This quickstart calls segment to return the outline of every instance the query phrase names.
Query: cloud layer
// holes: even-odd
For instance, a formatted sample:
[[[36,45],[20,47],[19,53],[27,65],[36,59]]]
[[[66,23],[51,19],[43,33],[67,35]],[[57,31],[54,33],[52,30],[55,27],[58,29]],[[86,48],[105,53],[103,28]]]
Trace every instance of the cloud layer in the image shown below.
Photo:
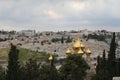
[[[84,28],[93,29],[105,29],[119,31],[120,29],[120,10],[119,6],[120,2],[119,0],[1,0],[0,3],[0,29],[4,29],[8,30],[13,29],[19,30],[24,29],[34,29],[42,31],[44,30],[48,31],[49,30],[55,31],[62,30],[69,30],[79,28],[77,27],[84,29]]]

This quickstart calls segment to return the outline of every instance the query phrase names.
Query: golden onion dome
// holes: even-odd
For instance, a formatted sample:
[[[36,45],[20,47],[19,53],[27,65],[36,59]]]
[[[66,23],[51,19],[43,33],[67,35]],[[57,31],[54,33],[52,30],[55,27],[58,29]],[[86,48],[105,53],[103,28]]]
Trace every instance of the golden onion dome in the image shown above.
[[[78,40],[73,44],[73,48],[77,53],[78,51],[81,46],[81,42],[79,37]]]
[[[89,48],[86,50],[86,54],[91,54],[91,52]]]
[[[74,48],[79,47],[81,46],[81,42],[79,37],[78,40],[74,43],[73,47],[76,47]]]
[[[50,61],[54,60],[53,59],[52,53],[48,59]]]
[[[81,55],[85,54],[84,53],[81,48],[80,48],[78,52],[77,53]]]
[[[66,55],[70,55],[71,54],[71,50],[68,48],[66,52]]]

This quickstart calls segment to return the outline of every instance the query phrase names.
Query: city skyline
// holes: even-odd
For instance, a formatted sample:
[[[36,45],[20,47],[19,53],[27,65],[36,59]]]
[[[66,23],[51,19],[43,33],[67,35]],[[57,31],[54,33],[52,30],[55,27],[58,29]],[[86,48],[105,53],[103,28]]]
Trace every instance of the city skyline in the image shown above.
[[[120,18],[120,10],[119,6],[120,2],[119,0],[59,0],[43,0],[45,1],[39,0],[35,0],[37,1],[31,0],[3,0],[5,1],[0,1],[0,29],[9,30],[18,30],[16,31],[28,29],[40,31],[52,31],[71,30],[83,29],[94,30],[98,30],[105,29],[109,31],[115,31],[119,32],[120,30],[120,22],[119,24]]]

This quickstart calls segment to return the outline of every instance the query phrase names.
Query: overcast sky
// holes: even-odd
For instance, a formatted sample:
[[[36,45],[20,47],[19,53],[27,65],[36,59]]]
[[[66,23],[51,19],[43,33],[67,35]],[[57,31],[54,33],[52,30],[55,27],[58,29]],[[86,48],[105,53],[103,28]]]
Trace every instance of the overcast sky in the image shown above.
[[[94,30],[101,29],[106,29],[110,31],[120,31],[120,0],[0,0],[0,31],[1,29],[8,30],[18,30],[29,29],[33,29],[41,31],[54,31],[67,30],[71,30],[84,29]]]

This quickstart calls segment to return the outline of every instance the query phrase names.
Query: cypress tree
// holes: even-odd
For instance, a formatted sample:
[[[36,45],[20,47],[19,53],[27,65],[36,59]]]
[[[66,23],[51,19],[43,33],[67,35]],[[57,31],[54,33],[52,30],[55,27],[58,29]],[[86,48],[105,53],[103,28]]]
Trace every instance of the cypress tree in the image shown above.
[[[7,80],[19,80],[19,60],[18,62],[19,50],[16,48],[17,47],[11,44],[11,48],[8,56],[9,56],[8,60],[8,64],[7,68],[8,66],[7,75],[6,76]]]
[[[61,44],[65,43],[64,42],[64,37],[62,35],[61,40]]]
[[[97,73],[101,70],[106,70],[107,68],[107,63],[106,58],[105,54],[106,56],[105,51],[104,49],[103,54],[101,59],[99,55],[97,58],[97,66],[96,73]]]
[[[106,59],[106,54],[104,49],[103,52],[103,54],[102,58],[103,56],[103,61],[107,60]]]
[[[115,38],[116,36],[115,35],[115,31],[113,34],[113,37],[111,41],[110,47],[110,51],[108,55],[108,60],[113,61],[111,60],[115,60],[115,58],[116,46]]]
[[[110,80],[110,76],[107,66],[107,62],[105,54],[106,56],[105,51],[104,49],[103,54],[102,58],[99,57],[101,56],[98,56],[97,61],[98,65],[97,63],[96,73],[92,78],[91,80]]]
[[[103,70],[108,72],[108,63],[107,62],[105,50],[103,50],[103,55],[101,61],[101,66],[100,66]],[[109,75],[109,74],[108,73],[108,75]]]
[[[101,65],[100,60],[100,56],[98,56],[97,58],[97,62],[96,71],[96,75],[100,69],[100,63]]]
[[[107,66],[108,68],[107,64],[108,65],[107,63],[105,50],[103,50],[103,55],[101,61],[101,68],[105,69],[103,70],[108,70]]]
[[[111,76],[111,80],[114,75],[115,77],[115,65],[114,67],[115,63],[115,57],[116,47],[115,36],[116,38],[115,33],[114,31],[113,36],[113,37],[111,41],[109,54],[108,55],[108,62],[109,72]]]

